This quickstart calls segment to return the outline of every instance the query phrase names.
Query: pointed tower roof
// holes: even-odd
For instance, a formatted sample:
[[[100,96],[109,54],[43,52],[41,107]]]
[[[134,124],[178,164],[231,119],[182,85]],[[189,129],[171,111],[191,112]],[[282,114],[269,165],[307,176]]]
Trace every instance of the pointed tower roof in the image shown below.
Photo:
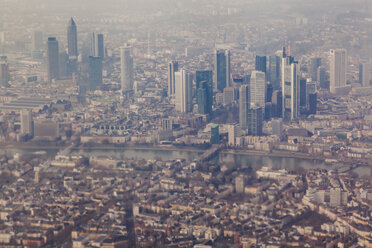
[[[71,18],[68,25],[71,26],[76,26],[75,22],[72,17]]]

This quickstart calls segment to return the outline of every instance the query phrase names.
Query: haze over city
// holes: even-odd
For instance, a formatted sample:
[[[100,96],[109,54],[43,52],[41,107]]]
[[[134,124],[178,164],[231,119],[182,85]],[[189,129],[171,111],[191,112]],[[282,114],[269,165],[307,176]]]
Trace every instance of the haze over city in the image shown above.
[[[0,0],[0,247],[62,247],[66,248],[101,247],[217,248],[282,247],[372,247],[372,99],[372,1],[368,0],[259,0],[10,0]]]

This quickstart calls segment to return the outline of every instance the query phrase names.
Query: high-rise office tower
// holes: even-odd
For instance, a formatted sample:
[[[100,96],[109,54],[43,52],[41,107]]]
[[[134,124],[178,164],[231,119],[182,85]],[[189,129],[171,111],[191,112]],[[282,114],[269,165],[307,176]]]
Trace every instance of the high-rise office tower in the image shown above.
[[[332,49],[330,51],[330,92],[334,94],[335,93],[337,88],[342,87],[346,85],[347,60],[347,53],[345,49],[340,49],[336,50]]]
[[[213,93],[212,87],[213,83],[213,73],[210,69],[205,71],[196,71],[196,91],[197,97],[198,113],[203,114],[210,114],[212,113]]]
[[[59,53],[59,77],[61,78],[66,77],[68,76],[68,72],[69,56],[64,50],[63,52]]]
[[[48,81],[50,82],[54,79],[58,79],[59,77],[59,53],[58,42],[55,37],[49,37],[47,43],[47,63],[48,77]]]
[[[266,75],[266,60],[267,62],[266,56],[260,56],[256,55],[255,62],[255,70],[258,71],[264,72]]]
[[[43,57],[43,36],[41,31],[35,31],[32,33],[31,42],[31,56],[35,59],[42,59]]]
[[[308,95],[309,100],[308,101],[308,114],[316,114],[317,108],[317,93],[312,93]]]
[[[91,48],[90,55],[94,57],[101,57],[102,61],[104,58],[104,38],[103,34],[98,34],[94,32],[93,31],[91,38]]]
[[[183,69],[182,69],[177,72],[175,72],[175,92],[176,106],[176,110],[181,111],[179,112],[187,113],[192,111],[192,76],[190,73]]]
[[[300,98],[299,103],[300,101],[300,106],[305,106],[307,101],[306,99],[307,93],[306,88],[307,84],[306,79],[302,78],[300,80]]]
[[[3,86],[8,86],[9,78],[10,80],[9,72],[9,68],[7,58],[6,56],[1,56],[0,59],[0,85]]]
[[[178,70],[178,62],[176,61],[171,61],[168,66],[168,96],[174,95],[175,93],[175,81],[174,76],[175,78],[175,72],[179,71]]]
[[[90,56],[89,59],[89,82],[90,90],[94,90],[97,89],[98,86],[102,85],[102,61],[101,57],[96,57]]]
[[[282,109],[283,113],[282,115],[284,120],[289,121],[297,118],[299,113],[299,90],[297,68],[297,63],[291,56],[282,58],[282,102],[283,106]]]
[[[265,73],[261,71],[253,71],[251,75],[250,86],[250,99],[251,105],[255,105],[259,107],[265,107],[266,89]]]
[[[130,54],[130,46],[126,45],[120,48],[121,60],[121,90],[124,91],[128,91],[133,90],[133,59]]]
[[[250,90],[249,85],[241,85],[239,89],[239,123],[242,130],[246,130],[248,127],[248,110],[250,107]]]
[[[266,103],[272,102],[272,95],[274,90],[272,84],[270,83],[268,84],[266,84]]]
[[[283,107],[282,100],[282,91],[280,90],[275,90],[272,95],[272,117],[282,118],[282,108]]]
[[[148,36],[147,53],[149,55],[151,55],[155,49],[156,45],[156,33],[154,31],[150,31],[148,32]]]
[[[20,111],[21,132],[21,134],[26,135],[32,135],[33,133],[33,124],[32,115],[32,111],[28,109],[25,109]]]
[[[322,66],[318,68],[317,73],[317,82],[319,82],[319,86],[324,89],[329,89],[329,85],[328,83],[330,82],[327,83],[326,69]]]
[[[41,31],[35,31],[32,33],[32,37],[31,52],[35,51],[39,51],[43,49],[43,43],[42,39],[43,36]]]
[[[372,66],[371,63],[361,63],[359,67],[359,80],[362,86],[364,87],[368,87],[370,86],[371,76],[371,70]]]
[[[231,85],[231,72],[230,57],[231,55],[229,50],[216,50],[214,56],[214,74],[213,79],[214,85],[214,89],[219,91],[222,92],[225,87],[230,87]]]
[[[248,134],[251,135],[256,136],[260,136],[262,135],[263,119],[263,107],[253,106],[248,109]]]
[[[316,81],[317,79],[317,73],[318,69],[321,65],[321,58],[312,58],[310,62],[310,64],[309,73],[312,80],[312,81]]]
[[[226,105],[232,104],[236,99],[237,98],[236,96],[237,94],[236,89],[238,88],[230,87],[226,87],[223,91],[223,104]]]
[[[280,89],[280,57],[278,56],[270,56],[269,59],[269,71],[267,76],[268,78],[268,80],[271,84],[273,88],[273,90],[277,90]]]
[[[71,57],[77,57],[78,55],[77,35],[77,29],[75,21],[71,18],[68,24],[67,31],[67,35],[68,51],[68,55]]]

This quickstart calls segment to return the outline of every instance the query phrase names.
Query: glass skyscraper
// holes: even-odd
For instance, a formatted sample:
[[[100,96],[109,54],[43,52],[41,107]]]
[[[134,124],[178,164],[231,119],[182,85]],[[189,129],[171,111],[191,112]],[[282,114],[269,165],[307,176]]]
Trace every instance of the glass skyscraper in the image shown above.
[[[49,37],[47,43],[47,63],[48,81],[50,82],[54,79],[58,79],[59,77],[59,53],[58,42],[55,37]]]
[[[213,81],[213,75],[212,71],[208,70],[204,71],[196,71],[196,91],[197,97],[198,113],[203,114],[211,114],[212,112],[213,94],[212,89]]]
[[[230,51],[228,50],[216,50],[214,56],[214,74],[213,79],[214,85],[214,89],[220,92],[222,92],[225,87],[229,87],[231,84],[231,74],[230,55]]]

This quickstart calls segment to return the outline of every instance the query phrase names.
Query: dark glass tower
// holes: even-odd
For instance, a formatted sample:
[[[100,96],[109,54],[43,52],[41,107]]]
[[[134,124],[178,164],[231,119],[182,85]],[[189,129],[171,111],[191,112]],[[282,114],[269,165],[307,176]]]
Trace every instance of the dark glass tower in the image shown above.
[[[312,81],[316,81],[317,79],[317,73],[318,69],[321,65],[321,58],[312,58],[310,62],[310,69],[309,71]]]
[[[278,90],[275,90],[272,95],[272,117],[278,117],[278,118],[282,117],[282,91]]]
[[[300,78],[300,106],[306,106],[307,99],[306,98],[307,95],[306,90],[306,79],[302,78],[301,80]]]
[[[210,114],[212,113],[213,93],[212,89],[213,81],[213,75],[212,71],[208,70],[204,71],[196,71],[196,84],[198,112],[201,114]]]
[[[89,82],[90,90],[94,90],[97,89],[98,86],[102,85],[102,60],[100,57],[96,57],[90,56],[89,59]]]
[[[231,78],[230,55],[230,51],[228,50],[216,50],[214,56],[214,73],[213,78],[214,84],[214,88],[220,92],[222,92],[225,87],[229,87],[231,83]]]
[[[176,61],[171,61],[168,66],[168,96],[170,96],[175,94],[175,72],[178,72],[178,62]]]
[[[266,56],[256,56],[255,63],[255,70],[259,71],[267,73],[266,72]]]
[[[280,89],[280,57],[278,56],[270,56],[269,59],[269,66],[267,76],[268,81],[270,82],[274,90],[276,90]]]
[[[249,135],[258,136],[262,136],[263,116],[263,108],[261,107],[253,107],[248,109],[248,133]]]
[[[307,113],[312,114],[316,114],[317,108],[317,95],[316,93],[312,93],[310,94],[309,95],[309,112]]]
[[[59,77],[59,55],[58,42],[55,37],[49,37],[47,43],[47,65],[48,81],[50,82],[54,79],[58,79]]]
[[[68,55],[71,56],[77,57],[78,56],[77,37],[77,28],[74,20],[71,18],[68,24],[67,31],[68,50]]]

